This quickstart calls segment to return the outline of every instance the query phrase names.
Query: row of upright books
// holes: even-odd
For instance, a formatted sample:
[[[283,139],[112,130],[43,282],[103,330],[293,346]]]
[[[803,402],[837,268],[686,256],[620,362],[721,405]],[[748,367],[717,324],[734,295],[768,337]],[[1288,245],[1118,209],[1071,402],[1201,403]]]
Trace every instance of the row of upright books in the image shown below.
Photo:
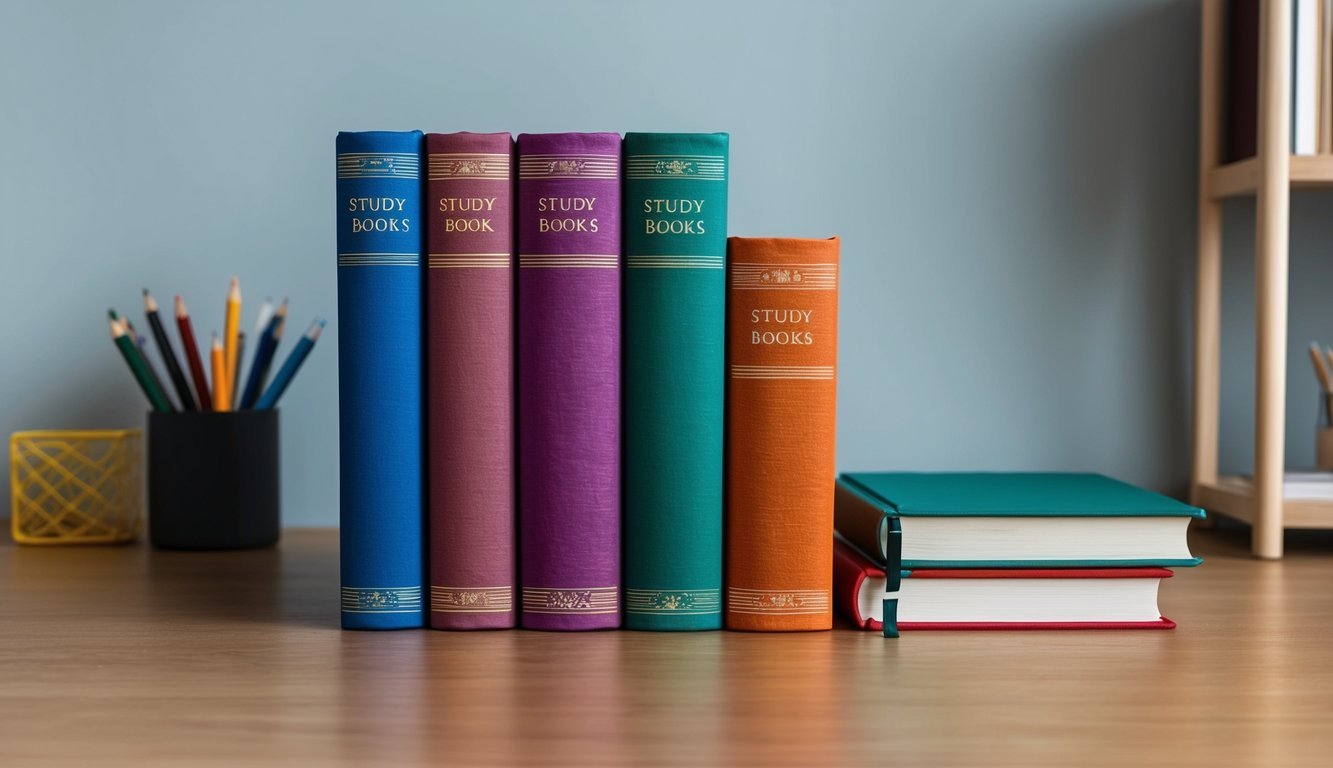
[[[337,147],[342,622],[345,628],[541,629],[766,630],[828,629],[831,611],[838,240],[727,238],[728,135],[724,134],[539,134],[473,134],[339,133]]]
[[[530,134],[436,134],[373,132],[340,134],[337,141],[341,468],[342,618],[346,628],[508,629],[785,630],[829,629],[835,604],[855,624],[868,629],[1017,628],[1170,628],[1157,609],[1157,587],[1173,567],[1194,565],[1184,533],[1201,510],[1098,475],[853,473],[834,479],[838,240],[726,238],[728,138],[725,134]]]

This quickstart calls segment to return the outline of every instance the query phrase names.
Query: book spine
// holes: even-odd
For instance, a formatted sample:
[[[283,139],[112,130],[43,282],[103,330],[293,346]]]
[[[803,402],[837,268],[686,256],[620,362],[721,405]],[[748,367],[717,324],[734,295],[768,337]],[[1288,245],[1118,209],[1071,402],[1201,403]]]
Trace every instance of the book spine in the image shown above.
[[[337,138],[337,205],[341,551],[341,626],[350,629],[393,629],[423,626],[423,496],[421,374],[421,132],[340,133]]]
[[[887,532],[885,525],[888,519],[885,508],[869,499],[845,477],[839,477],[835,485],[834,500],[834,526],[836,531],[865,554],[873,558],[881,566],[888,566],[883,534]]]
[[[629,134],[625,138],[625,251],[624,302],[626,345],[624,372],[625,625],[630,628],[648,630],[719,630],[722,622],[722,516],[725,283],[728,135],[724,134]]]
[[[1325,0],[1297,0],[1293,15],[1294,33],[1292,76],[1293,85],[1291,131],[1291,153],[1298,155],[1314,155],[1318,150],[1319,79],[1320,57],[1319,44],[1320,6]]]
[[[427,386],[430,627],[441,629],[491,629],[515,627],[515,508],[513,372],[513,143],[509,134],[427,134],[426,230],[427,234]]]
[[[839,240],[758,239],[732,238],[728,241],[727,418],[726,626],[731,629],[770,631],[823,630],[832,628],[830,593],[832,568],[838,261]]]
[[[1232,0],[1227,5],[1227,28],[1228,44],[1226,48],[1227,85],[1225,162],[1233,162],[1256,156],[1257,147],[1260,13],[1260,0]]]
[[[835,541],[833,552],[833,578],[834,600],[838,610],[846,619],[861,629],[880,631],[883,627],[883,622],[865,614],[861,610],[861,593],[868,579],[885,577],[883,572],[861,553],[844,542]]]
[[[618,134],[521,134],[518,139],[518,372],[520,455],[519,459],[521,603],[521,623],[528,628],[558,630],[614,628],[620,626],[620,279],[620,138]]]

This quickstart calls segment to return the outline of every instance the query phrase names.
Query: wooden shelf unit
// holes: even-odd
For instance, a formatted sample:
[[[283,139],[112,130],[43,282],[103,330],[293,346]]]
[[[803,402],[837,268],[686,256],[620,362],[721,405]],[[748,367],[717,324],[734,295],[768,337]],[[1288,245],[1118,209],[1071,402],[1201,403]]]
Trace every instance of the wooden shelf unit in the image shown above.
[[[1208,177],[1208,188],[1213,199],[1221,199],[1238,196],[1255,194],[1258,188],[1259,164],[1256,158],[1249,159],[1213,167]],[[1290,156],[1288,170],[1289,184],[1295,188],[1333,188],[1333,155]]]
[[[1254,525],[1257,518],[1253,483],[1249,477],[1233,476],[1220,476],[1215,482],[1199,484],[1196,488],[1196,504],[1209,510]],[[1333,500],[1283,499],[1283,527],[1287,529],[1319,529],[1333,527]]]
[[[1252,524],[1251,551],[1260,558],[1277,559],[1283,556],[1283,531],[1287,528],[1333,528],[1333,503],[1283,498],[1290,193],[1291,188],[1333,187],[1333,156],[1291,156],[1290,151],[1290,119],[1292,0],[1261,0],[1257,156],[1239,162],[1221,164],[1225,10],[1224,0],[1205,0],[1201,3],[1200,152],[1195,323],[1193,458],[1191,492],[1193,504]],[[1256,393],[1254,467],[1253,478],[1219,477],[1217,465],[1220,398],[1220,324],[1222,253],[1222,199],[1251,193],[1256,197]]]

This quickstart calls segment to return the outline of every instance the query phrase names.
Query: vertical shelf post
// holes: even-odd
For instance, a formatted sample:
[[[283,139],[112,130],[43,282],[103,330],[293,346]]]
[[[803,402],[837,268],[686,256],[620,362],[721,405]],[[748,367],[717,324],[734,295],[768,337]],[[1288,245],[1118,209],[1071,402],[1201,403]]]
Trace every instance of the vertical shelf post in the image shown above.
[[[1291,43],[1291,0],[1263,0],[1261,9],[1258,116],[1258,148],[1259,178],[1256,199],[1256,389],[1254,475],[1254,520],[1251,547],[1256,557],[1276,559],[1283,556],[1283,498],[1286,346],[1287,338],[1290,124]]]
[[[1198,505],[1200,484],[1215,484],[1218,478],[1221,274],[1222,270],[1222,222],[1221,203],[1211,195],[1211,172],[1221,161],[1220,140],[1222,113],[1221,98],[1224,3],[1220,0],[1203,0],[1201,11],[1200,116],[1198,210],[1194,364],[1193,459],[1190,493],[1191,503]]]

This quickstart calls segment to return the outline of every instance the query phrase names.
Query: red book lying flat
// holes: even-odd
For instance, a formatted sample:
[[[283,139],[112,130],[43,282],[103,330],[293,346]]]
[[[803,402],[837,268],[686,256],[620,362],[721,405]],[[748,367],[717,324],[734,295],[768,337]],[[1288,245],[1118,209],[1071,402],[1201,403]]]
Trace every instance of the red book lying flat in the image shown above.
[[[946,569],[904,571],[897,593],[888,592],[888,581],[883,570],[843,540],[834,541],[834,596],[837,609],[861,629],[884,630],[885,599],[889,600],[890,625],[885,635],[895,635],[897,630],[1147,629],[1174,629],[1175,623],[1161,616],[1156,602],[1160,580],[1173,576],[1170,570],[1159,568],[1067,569]]]

